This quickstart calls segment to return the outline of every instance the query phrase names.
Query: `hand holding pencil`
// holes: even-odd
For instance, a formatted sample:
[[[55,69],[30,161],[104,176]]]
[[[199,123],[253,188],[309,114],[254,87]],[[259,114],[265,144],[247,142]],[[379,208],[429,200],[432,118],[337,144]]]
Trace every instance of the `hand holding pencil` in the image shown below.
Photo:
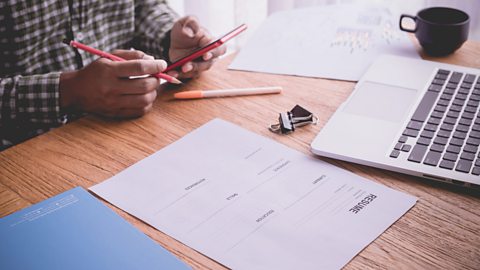
[[[147,74],[157,74],[162,71],[167,67],[167,63],[162,60],[156,60],[142,52],[134,50],[116,50],[110,55],[130,61],[115,61],[102,57],[92,62],[79,70],[61,72],[58,88],[60,110],[64,113],[75,112],[86,112],[114,118],[128,118],[141,116],[150,111],[157,95],[157,89],[160,84],[160,79],[155,76],[140,76]],[[75,54],[82,56],[83,51],[76,51],[72,50],[72,62],[75,63]],[[132,77],[138,77],[134,79],[128,79]]]
[[[63,42],[68,45],[73,47],[87,52],[104,58],[109,59],[113,61],[118,61],[120,62],[125,61],[127,60],[116,55],[105,52],[94,48],[73,40],[64,39]],[[176,84],[181,84],[181,81],[180,81],[174,77],[158,72],[159,73],[151,74],[151,76],[152,76],[166,80],[168,82]],[[148,74],[144,74],[142,75],[146,75]]]

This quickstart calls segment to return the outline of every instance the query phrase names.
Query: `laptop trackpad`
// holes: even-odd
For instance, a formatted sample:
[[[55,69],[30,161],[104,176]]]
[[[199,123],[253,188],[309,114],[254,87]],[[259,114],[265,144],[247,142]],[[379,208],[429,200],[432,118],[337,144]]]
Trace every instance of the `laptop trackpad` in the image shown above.
[[[393,122],[398,122],[403,121],[416,95],[416,90],[389,85],[370,82],[364,82],[353,94],[344,108],[344,112]]]

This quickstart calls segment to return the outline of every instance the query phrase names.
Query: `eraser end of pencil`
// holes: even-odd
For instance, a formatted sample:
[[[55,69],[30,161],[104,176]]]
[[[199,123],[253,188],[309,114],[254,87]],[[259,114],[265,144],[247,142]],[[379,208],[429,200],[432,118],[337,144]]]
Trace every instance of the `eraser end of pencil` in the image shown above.
[[[69,47],[71,45],[72,41],[72,40],[68,38],[65,38],[61,41],[64,43],[68,45]]]
[[[175,93],[174,96],[175,99],[196,99],[203,98],[203,94],[202,91],[187,91],[183,92]]]

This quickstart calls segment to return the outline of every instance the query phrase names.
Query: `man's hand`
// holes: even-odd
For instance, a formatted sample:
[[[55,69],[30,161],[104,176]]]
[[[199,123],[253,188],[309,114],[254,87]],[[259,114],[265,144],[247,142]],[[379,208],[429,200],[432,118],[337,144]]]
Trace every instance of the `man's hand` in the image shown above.
[[[81,70],[70,72],[62,73],[60,77],[59,91],[60,93],[60,105],[62,109],[67,111],[76,110],[85,112],[94,113],[110,117],[138,117],[150,111],[157,94],[156,90],[160,82],[158,78],[154,77],[149,77],[133,79],[129,79],[130,76],[138,76],[158,73],[164,70],[167,65],[165,61],[161,60],[153,60],[153,57],[139,51],[117,50],[112,53],[116,55],[128,60],[123,62],[115,62],[107,59],[101,58],[93,62]]]
[[[171,41],[169,55],[170,59],[173,61],[177,60],[189,54],[196,49],[207,45],[213,41],[212,37],[210,35],[205,29],[201,27],[197,19],[191,16],[183,17],[175,23],[171,31]],[[226,50],[224,46],[221,46],[211,51],[210,51],[203,55],[203,61],[197,61],[189,62],[183,65],[180,70],[167,72],[170,75],[181,78],[191,78],[199,76],[201,72],[209,69],[212,65],[214,60],[219,56],[224,54]]]

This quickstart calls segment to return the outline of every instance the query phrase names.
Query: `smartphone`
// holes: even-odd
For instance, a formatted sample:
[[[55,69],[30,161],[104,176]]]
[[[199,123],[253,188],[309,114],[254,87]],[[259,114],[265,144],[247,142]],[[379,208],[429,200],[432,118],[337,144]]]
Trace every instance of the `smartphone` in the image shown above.
[[[228,33],[218,39],[207,45],[194,51],[190,54],[174,62],[167,67],[163,72],[167,72],[176,68],[180,67],[188,62],[192,61],[203,56],[207,52],[216,48],[222,45],[229,40],[236,36],[248,28],[246,24],[242,24]]]

